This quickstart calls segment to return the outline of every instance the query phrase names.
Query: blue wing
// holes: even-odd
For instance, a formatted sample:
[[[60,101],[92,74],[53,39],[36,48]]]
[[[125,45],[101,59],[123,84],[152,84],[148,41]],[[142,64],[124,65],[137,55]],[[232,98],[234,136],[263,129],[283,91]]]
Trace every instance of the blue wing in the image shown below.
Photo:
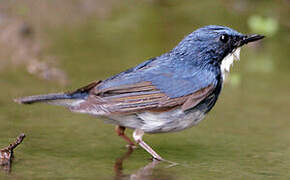
[[[211,85],[214,87],[218,84],[217,70],[213,67],[209,65],[199,66],[192,64],[180,62],[169,63],[165,61],[156,61],[155,58],[147,61],[135,67],[110,78],[104,81],[98,88],[98,90],[103,90],[109,88],[109,89],[120,86],[136,84],[136,83],[149,82],[162,92],[171,98],[175,98],[189,95],[199,90],[207,87]]]
[[[210,67],[196,66],[191,64],[173,63],[169,63],[165,61],[155,61],[154,58],[135,67],[110,78],[98,84],[93,88],[88,90],[88,97],[85,102],[71,108],[72,111],[77,111],[91,113],[97,115],[109,115],[113,113],[134,113],[142,111],[167,111],[180,105],[183,111],[193,108],[213,93],[218,83],[217,77]],[[88,89],[90,85],[81,89]]]

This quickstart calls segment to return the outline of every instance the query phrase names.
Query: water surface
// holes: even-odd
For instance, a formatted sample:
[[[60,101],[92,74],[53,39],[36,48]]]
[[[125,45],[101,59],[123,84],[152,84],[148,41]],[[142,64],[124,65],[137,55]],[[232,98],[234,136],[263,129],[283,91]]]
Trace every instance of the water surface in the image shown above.
[[[290,95],[289,47],[290,43],[289,26],[289,3],[273,1],[202,1],[141,1],[137,2],[125,1],[124,4],[113,3],[109,13],[105,17],[89,16],[80,23],[44,27],[44,39],[49,45],[45,53],[56,56],[63,71],[67,73],[70,80],[69,86],[62,86],[57,83],[43,80],[29,74],[23,68],[7,68],[0,71],[0,82],[1,86],[0,101],[1,112],[0,117],[0,147],[7,146],[19,133],[24,132],[27,136],[23,143],[16,149],[12,172],[8,175],[0,170],[0,177],[9,177],[15,179],[67,179],[128,179],[133,178],[140,179],[290,179],[290,121],[289,117]],[[244,33],[252,33],[247,22],[252,15],[275,18],[279,24],[279,31],[266,38],[260,43],[242,49],[240,62],[236,63],[231,72],[232,77],[225,85],[217,104],[204,120],[196,127],[176,133],[145,135],[144,140],[165,158],[181,164],[173,167],[168,167],[169,163],[156,163],[151,161],[149,155],[139,147],[132,153],[125,148],[125,143],[115,134],[113,125],[105,124],[101,120],[88,115],[71,113],[63,108],[41,104],[33,106],[21,106],[11,101],[15,97],[36,94],[72,90],[95,80],[103,79],[136,65],[144,60],[161,54],[171,49],[186,35],[200,26],[211,24],[227,25]],[[131,135],[132,129],[125,132]]]

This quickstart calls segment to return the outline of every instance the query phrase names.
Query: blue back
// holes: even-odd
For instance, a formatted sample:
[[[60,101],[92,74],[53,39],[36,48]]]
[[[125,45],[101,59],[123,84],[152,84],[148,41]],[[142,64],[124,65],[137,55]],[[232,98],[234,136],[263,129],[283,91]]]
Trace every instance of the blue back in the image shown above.
[[[217,86],[221,80],[220,63],[227,53],[228,55],[227,49],[223,49],[219,41],[220,35],[224,33],[236,35],[237,36],[241,34],[227,27],[210,25],[199,29],[190,34],[186,37],[173,49],[171,51],[160,56],[146,61],[133,68],[109,78],[102,83],[98,88],[100,89],[116,87],[122,85],[128,85],[146,81],[150,82],[159,89],[171,98],[179,97],[191,94],[210,85]]]

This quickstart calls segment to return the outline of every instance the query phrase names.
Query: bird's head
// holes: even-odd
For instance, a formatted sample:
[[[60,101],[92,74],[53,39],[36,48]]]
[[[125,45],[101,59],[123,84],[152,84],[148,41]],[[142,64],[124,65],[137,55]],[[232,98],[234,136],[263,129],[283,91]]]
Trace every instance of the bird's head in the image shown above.
[[[215,64],[220,66],[222,71],[228,72],[231,65],[235,59],[239,60],[239,56],[240,48],[244,45],[261,39],[265,37],[257,34],[248,35],[242,34],[228,27],[222,26],[213,25],[209,25],[198,29],[187,36],[171,51],[184,57],[189,57],[192,61],[196,61],[196,63],[208,63]]]

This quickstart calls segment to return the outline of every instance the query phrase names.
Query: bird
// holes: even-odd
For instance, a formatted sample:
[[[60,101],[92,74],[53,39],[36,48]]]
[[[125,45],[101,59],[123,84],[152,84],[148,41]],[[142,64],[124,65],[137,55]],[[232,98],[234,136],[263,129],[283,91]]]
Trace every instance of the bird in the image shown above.
[[[63,106],[73,112],[90,114],[96,117],[102,117],[105,121],[114,125],[116,133],[128,143],[129,147],[134,147],[136,143],[150,154],[153,158],[160,161],[165,160],[146,143],[142,140],[144,134],[164,133],[181,131],[196,125],[203,119],[216,103],[226,78],[234,61],[240,59],[240,49],[243,45],[263,39],[264,35],[254,34],[243,34],[235,30],[225,26],[215,25],[208,25],[198,29],[186,36],[171,50],[159,56],[149,59],[134,67],[103,80],[97,80],[73,91],[30,96],[15,99],[15,101],[21,104],[31,104],[41,102]],[[133,137],[135,143],[124,133],[127,128],[133,129]]]

